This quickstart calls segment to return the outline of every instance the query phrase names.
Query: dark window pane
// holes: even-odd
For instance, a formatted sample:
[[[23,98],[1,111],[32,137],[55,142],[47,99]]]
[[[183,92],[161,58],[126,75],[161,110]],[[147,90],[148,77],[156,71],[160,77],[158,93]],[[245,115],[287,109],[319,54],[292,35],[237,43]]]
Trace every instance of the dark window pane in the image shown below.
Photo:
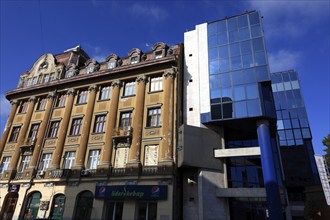
[[[251,26],[251,32],[252,38],[258,37],[262,36],[262,33],[260,25],[253,25],[255,26]]]
[[[212,120],[217,119],[221,119],[222,117],[221,109],[221,105],[219,104],[217,105],[211,105],[211,116]]]
[[[230,73],[223,73],[225,74],[220,74],[220,79],[221,85],[222,87],[226,87],[231,86],[231,84]]]
[[[289,112],[290,118],[297,118],[297,113],[295,109],[290,109]]]
[[[218,44],[221,45],[229,43],[228,42],[227,33],[225,32],[219,35],[218,36]]]
[[[217,45],[217,41],[218,39],[216,35],[212,36],[209,36],[208,39],[208,47],[213,47]]]
[[[304,128],[302,129],[301,129],[303,137],[304,138],[311,138],[311,136],[309,128]]]
[[[216,34],[217,30],[217,23],[210,23],[212,24],[208,24],[208,35],[212,35]]]
[[[241,71],[234,71],[236,72],[232,72],[232,77],[233,85],[238,85],[246,83],[244,81],[243,72]]]
[[[230,56],[232,57],[240,55],[240,50],[239,43],[233,43],[235,44],[231,44],[230,47]]]
[[[295,141],[293,140],[288,140],[287,143],[288,146],[292,146],[295,145]]]
[[[247,101],[248,111],[248,115],[251,116],[259,116],[260,114],[260,105],[259,100],[249,100]]]
[[[280,143],[281,146],[287,146],[287,141],[285,140],[281,140]]]
[[[219,22],[217,23],[218,27],[218,31],[219,33],[227,31],[226,25],[226,21],[225,20],[221,22]]]
[[[290,119],[289,114],[287,110],[283,110],[282,113],[283,120],[284,119],[289,119],[289,117]]]
[[[242,68],[241,57],[239,56],[235,57],[232,57],[231,60],[231,66],[232,70],[237,70]]]
[[[300,123],[300,126],[303,127],[309,127],[309,124],[307,119],[305,118],[301,118],[299,119]]]
[[[234,89],[234,100],[236,101],[245,100],[246,98],[244,85],[240,86],[235,86]]]
[[[284,82],[288,82],[290,80],[289,77],[288,73],[284,72],[282,74],[283,80]]]
[[[252,68],[244,70],[244,76],[246,83],[252,83],[256,82],[256,80],[254,72],[254,68]]]
[[[300,129],[294,129],[294,133],[295,139],[301,139],[302,137]]]
[[[266,59],[265,54],[263,51],[261,52],[254,53],[255,65],[256,66],[265,65],[266,63]]]
[[[250,25],[252,25],[260,23],[259,16],[258,12],[254,12],[254,13],[249,14]]]
[[[286,140],[286,138],[284,130],[280,130],[282,131],[278,131],[279,139],[282,140]]]
[[[227,104],[222,104],[223,106],[223,118],[232,118],[233,116],[233,104],[231,103],[225,103]]]
[[[286,135],[287,139],[294,139],[292,130],[285,130]]]
[[[224,58],[227,59],[229,55],[228,52],[228,46],[227,45],[225,46],[219,47],[219,56],[220,58]]]
[[[298,80],[297,75],[297,73],[295,72],[289,72],[289,74],[291,81],[293,81]]]
[[[290,119],[285,119],[287,120],[283,120],[285,130],[286,129],[291,129],[291,124]]]
[[[246,27],[248,26],[247,15],[243,15],[243,16],[238,17],[238,26],[239,28]]]
[[[237,29],[237,18],[235,17],[228,20],[228,31],[234,30]]]
[[[252,40],[253,46],[253,48],[254,52],[263,51],[264,51],[264,47],[262,38],[256,38],[258,39],[254,39]]]
[[[252,99],[260,97],[258,95],[258,89],[257,84],[248,84],[247,86],[246,84],[247,98],[248,99]]]
[[[301,139],[296,139],[295,142],[296,140],[296,145],[303,145],[303,140]]]
[[[269,80],[269,77],[268,70],[267,66],[261,66],[263,67],[259,67],[255,68],[257,77],[258,82],[259,81],[265,81]]]
[[[208,52],[209,60],[219,59],[218,58],[218,48],[210,48]]]
[[[250,35],[249,28],[242,28],[244,29],[240,29],[239,32],[239,40],[245,40],[250,38]]]
[[[282,119],[282,116],[281,111],[276,111],[277,119]]]
[[[292,124],[292,127],[295,128],[300,128],[299,124],[298,119],[293,119],[291,120]]]
[[[230,70],[229,59],[222,59],[218,60],[220,61],[220,72],[228,72]]]
[[[277,83],[282,82],[282,78],[281,75],[272,74],[271,78],[272,82],[273,83]]]
[[[246,102],[237,102],[233,103],[235,104],[235,112],[236,118],[240,118],[247,117],[247,111]]]

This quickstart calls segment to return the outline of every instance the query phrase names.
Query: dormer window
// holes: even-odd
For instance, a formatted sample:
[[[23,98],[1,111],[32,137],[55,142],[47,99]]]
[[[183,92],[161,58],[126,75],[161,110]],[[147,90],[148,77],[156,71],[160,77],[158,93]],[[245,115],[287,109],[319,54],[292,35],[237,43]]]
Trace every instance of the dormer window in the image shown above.
[[[115,60],[113,61],[109,61],[107,65],[108,69],[112,69],[116,67],[116,61]]]
[[[55,80],[56,77],[54,72],[50,74],[50,76],[49,81],[51,81]]]
[[[159,51],[155,51],[154,54],[154,58],[157,59],[164,57],[164,50],[157,50]]]
[[[135,64],[139,62],[139,57],[137,56],[133,56],[132,58],[131,56],[130,62],[131,64]]]
[[[27,83],[26,87],[27,86],[31,86],[32,84],[32,78],[28,78]]]
[[[39,69],[46,69],[48,67],[48,63],[47,62],[43,62],[39,67]]]
[[[38,83],[38,77],[36,76],[34,77],[33,78],[32,85],[34,85]]]
[[[68,70],[65,74],[65,78],[69,78],[73,76],[74,76],[74,70]]]
[[[94,66],[89,66],[87,67],[86,68],[86,74],[90,74],[90,73],[94,72]]]
[[[45,74],[43,78],[43,83],[45,83],[49,82],[49,74]]]

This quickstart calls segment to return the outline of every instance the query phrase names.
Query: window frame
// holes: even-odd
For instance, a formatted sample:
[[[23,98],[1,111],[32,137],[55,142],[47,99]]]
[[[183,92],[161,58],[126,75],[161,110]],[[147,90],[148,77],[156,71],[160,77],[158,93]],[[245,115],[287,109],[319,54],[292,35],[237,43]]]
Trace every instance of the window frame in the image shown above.
[[[27,111],[29,103],[28,101],[23,101],[20,106],[19,111],[18,113],[23,114],[25,114]]]
[[[114,164],[114,168],[125,168],[128,161],[129,155],[129,147],[117,147],[115,153]],[[116,146],[120,146],[122,144],[120,143]]]
[[[147,128],[160,127],[162,126],[162,124],[161,106],[156,106],[158,107],[151,107],[147,109],[147,117],[146,126]]]
[[[21,127],[22,126],[13,126],[11,134],[8,142],[17,142]]]
[[[87,166],[88,171],[89,170],[93,170],[97,169],[98,164],[99,166],[100,160],[101,150],[99,149],[91,149],[93,150],[89,150]]]
[[[99,100],[110,100],[111,94],[111,86],[109,85],[104,85],[106,86],[102,86],[100,89]]]
[[[82,127],[83,117],[76,117],[78,118],[73,118],[72,121],[69,135],[72,136],[77,136],[81,135]]]
[[[51,122],[48,133],[47,138],[57,138],[59,129],[60,129],[60,122],[62,121],[58,120],[55,120],[57,121],[51,121]]]
[[[57,99],[56,106],[58,108],[64,107],[66,102],[66,96],[68,95],[64,94],[60,94]]]
[[[38,103],[37,109],[35,110],[42,111],[46,109],[47,99],[48,98],[44,97],[42,99],[41,97]]]
[[[38,134],[38,130],[40,126],[40,123],[35,123],[31,125],[30,131],[28,137],[29,139],[34,140],[36,139]]]
[[[62,165],[63,169],[71,169],[74,164],[75,156],[76,156],[76,152],[74,151],[66,151],[64,154],[63,158],[63,162]]]
[[[95,120],[94,124],[93,133],[105,133],[105,129],[107,116],[106,114],[95,115]]]
[[[83,90],[79,91],[79,93],[77,99],[77,104],[85,104],[87,103],[88,95],[88,90]]]
[[[120,112],[120,114],[119,127],[123,128],[127,127],[131,127],[132,125],[132,111],[122,111],[124,112]],[[127,115],[128,117],[125,116]]]
[[[49,167],[51,163],[52,157],[52,153],[44,153],[42,156],[41,162],[38,169],[41,171],[46,171]]]
[[[23,173],[28,167],[32,157],[32,155],[23,155],[21,159],[21,161],[18,171],[18,173]]]
[[[2,161],[0,167],[0,174],[4,174],[2,173],[7,170],[9,166],[11,160],[11,156],[4,156],[2,159]]]
[[[155,92],[162,91],[163,89],[163,77],[161,76],[153,76],[155,77],[150,77],[150,83],[149,92]]]
[[[136,82],[134,81],[128,81],[126,82],[125,82],[123,94],[124,97],[130,96],[134,96],[136,93]]]
[[[158,165],[159,151],[159,145],[157,144],[153,144],[151,145],[145,145],[144,150],[144,166],[156,166]],[[150,157],[150,156],[152,157],[151,160],[154,160],[152,161],[150,161]],[[150,154],[154,153],[152,154],[154,155],[150,155]],[[146,150],[149,149],[151,150]],[[150,162],[149,164],[149,160]]]

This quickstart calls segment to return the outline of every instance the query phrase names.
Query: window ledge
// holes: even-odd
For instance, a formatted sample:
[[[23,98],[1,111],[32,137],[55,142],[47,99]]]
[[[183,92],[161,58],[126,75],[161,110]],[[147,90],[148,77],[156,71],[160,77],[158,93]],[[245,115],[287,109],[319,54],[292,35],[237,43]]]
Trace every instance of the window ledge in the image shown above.
[[[137,95],[134,94],[132,95],[121,96],[121,98],[126,98],[135,97]]]
[[[161,126],[153,126],[145,127],[145,129],[150,129],[161,128],[163,126],[159,125]]]
[[[163,92],[163,90],[158,90],[156,91],[151,91],[147,92],[147,94],[151,94]]]
[[[111,100],[109,99],[111,98],[107,99],[97,100],[97,102],[103,102]]]
[[[87,104],[87,102],[83,102],[85,103],[76,103],[75,106],[79,106]]]

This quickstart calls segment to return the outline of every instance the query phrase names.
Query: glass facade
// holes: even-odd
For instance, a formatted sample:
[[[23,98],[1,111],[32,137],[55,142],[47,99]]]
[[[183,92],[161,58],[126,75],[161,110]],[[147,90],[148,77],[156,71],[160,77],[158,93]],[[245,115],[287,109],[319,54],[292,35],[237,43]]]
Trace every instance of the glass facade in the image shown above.
[[[304,144],[304,139],[310,139],[312,138],[310,130],[306,111],[298,79],[297,72],[292,70],[281,72],[271,74],[272,82],[273,96],[274,96],[276,112],[277,116],[277,129],[281,147],[282,146],[295,146]]]
[[[211,120],[217,120],[263,116],[263,101],[260,86],[260,82],[269,81],[270,77],[263,34],[260,17],[258,12],[254,11],[242,15],[214,22],[208,24],[208,52],[209,72],[210,92],[211,114]]]

